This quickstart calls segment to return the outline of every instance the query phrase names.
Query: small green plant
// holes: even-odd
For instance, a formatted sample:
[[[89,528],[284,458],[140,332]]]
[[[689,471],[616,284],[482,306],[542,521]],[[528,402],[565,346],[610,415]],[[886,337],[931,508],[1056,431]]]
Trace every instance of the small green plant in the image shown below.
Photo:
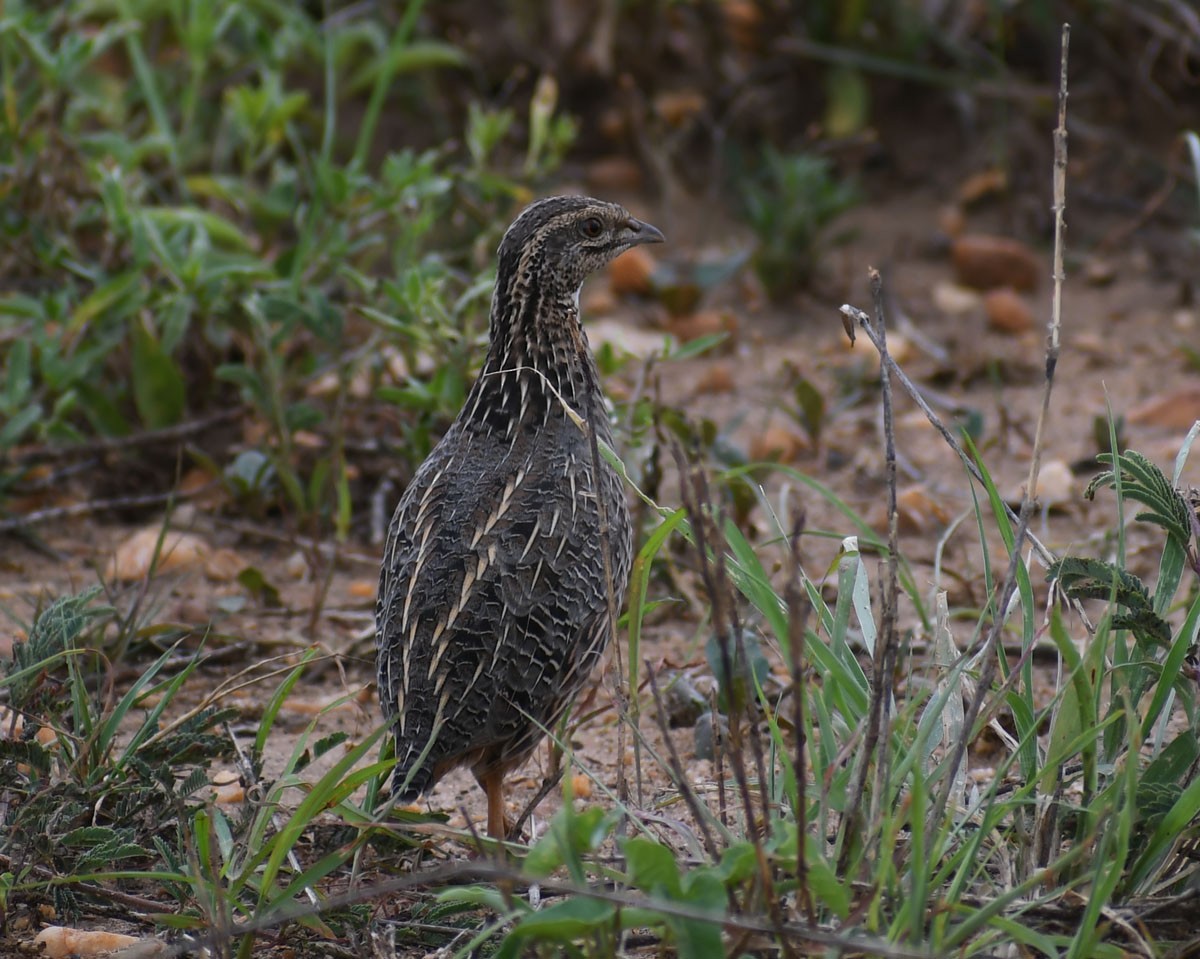
[[[857,192],[850,184],[838,178],[829,159],[809,153],[786,154],[769,147],[764,151],[759,172],[741,182],[741,195],[747,219],[759,242],[752,258],[753,267],[771,299],[780,299],[810,284],[826,247],[841,239],[829,230],[834,221],[858,202]]]

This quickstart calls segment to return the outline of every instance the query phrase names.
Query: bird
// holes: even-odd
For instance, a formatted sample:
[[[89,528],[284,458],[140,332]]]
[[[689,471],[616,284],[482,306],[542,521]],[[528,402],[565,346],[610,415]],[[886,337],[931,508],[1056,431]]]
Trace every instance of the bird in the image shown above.
[[[596,451],[612,441],[608,408],[579,314],[583,280],[632,246],[665,241],[662,233],[617,204],[580,196],[553,196],[533,202],[518,215],[499,242],[486,357],[460,412],[405,488],[389,525],[381,568],[376,611],[377,678],[381,708],[396,747],[390,794],[396,802],[412,803],[454,768],[468,766],[487,797],[487,834],[502,841],[509,837],[504,811],[504,777],[528,758],[587,681],[611,639],[632,561],[632,524],[619,475]]]

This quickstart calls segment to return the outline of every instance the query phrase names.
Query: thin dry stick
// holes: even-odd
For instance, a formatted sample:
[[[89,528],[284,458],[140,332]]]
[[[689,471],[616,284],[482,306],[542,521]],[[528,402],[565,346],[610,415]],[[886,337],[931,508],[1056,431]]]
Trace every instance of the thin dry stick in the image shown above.
[[[29,464],[81,458],[99,454],[141,449],[150,446],[174,443],[183,440],[221,424],[238,418],[246,412],[245,407],[235,406],[206,416],[164,428],[137,432],[126,436],[100,438],[77,444],[50,446],[38,446],[19,451],[9,451],[0,457],[0,463]]]
[[[690,519],[702,577],[712,605],[714,625],[725,677],[729,684],[727,703],[729,707],[731,763],[743,809],[748,834],[754,847],[761,891],[768,914],[776,927],[785,956],[794,956],[794,949],[783,934],[784,921],[773,879],[773,871],[762,843],[762,837],[770,818],[763,751],[757,728],[751,723],[750,744],[759,780],[761,808],[761,823],[757,822],[745,767],[745,752],[741,721],[744,704],[735,703],[735,667],[748,663],[737,610],[722,553],[708,545],[718,541],[718,527],[713,515],[714,507],[703,471],[686,463],[677,443],[674,452],[680,469],[682,498]]]
[[[23,515],[0,518],[0,534],[21,531],[38,524],[80,517],[108,511],[141,509],[183,502],[197,497],[207,492],[218,484],[214,481],[190,490],[174,490],[162,493],[137,494],[101,499],[32,511]]]
[[[720,852],[708,824],[711,811],[704,807],[687,777],[666,721],[664,707],[653,668],[648,659],[644,661],[647,677],[656,707],[655,716],[662,738],[667,748],[672,772],[681,795],[702,834],[705,850],[714,863],[720,858]]]
[[[966,469],[979,484],[984,485],[982,473],[950,431],[930,406],[919,389],[889,354],[884,356],[881,351],[881,362],[911,397],[946,443],[958,456]],[[861,310],[847,304],[839,308],[843,318],[843,326],[852,344],[855,340],[854,325],[858,324],[876,348],[880,350],[880,341],[869,316]],[[1027,533],[1026,538],[1046,565],[1050,565],[1055,558],[1051,551],[1032,533]],[[1018,517],[1007,504],[1002,504],[1008,519],[1014,523],[1018,522]]]
[[[961,763],[978,717],[993,682],[998,662],[997,645],[1016,586],[1022,548],[1028,533],[1028,524],[1032,514],[1050,399],[1059,352],[1059,337],[1061,322],[1061,291],[1064,280],[1063,262],[1065,196],[1065,177],[1067,158],[1066,108],[1068,93],[1069,24],[1064,24],[1062,30],[1058,125],[1054,133],[1054,204],[1055,216],[1054,283],[1045,368],[1046,379],[1041,410],[1036,430],[1028,482],[1022,501],[1013,547],[994,621],[981,655],[983,666],[976,690],[964,717],[962,733],[956,742],[947,768],[954,769]],[[953,777],[947,777],[930,812],[930,823],[940,820],[948,803]]]
[[[649,908],[664,915],[692,921],[717,923],[726,929],[780,934],[774,922],[752,915],[720,912],[672,899],[616,889],[526,876],[506,865],[481,860],[474,862],[455,862],[432,869],[396,876],[371,886],[364,886],[341,895],[331,896],[317,907],[294,902],[284,904],[237,925],[211,929],[187,942],[169,944],[155,955],[161,957],[176,957],[196,952],[198,944],[218,949],[239,937],[281,927],[286,924],[306,917],[334,911],[406,890],[445,887],[471,882],[512,883],[516,885],[537,884],[545,897],[570,896],[608,903],[624,908]],[[804,926],[788,922],[781,931],[789,943],[811,943],[827,947],[838,954],[872,955],[884,959],[933,959],[931,952],[915,947],[893,944],[880,937]],[[124,950],[112,958],[119,959],[132,954]]]
[[[810,926],[816,926],[818,919],[808,880],[806,849],[808,840],[807,829],[807,768],[805,720],[805,707],[808,690],[805,648],[807,625],[812,608],[802,584],[802,568],[800,542],[806,523],[806,516],[801,512],[794,522],[789,540],[791,567],[784,595],[788,617],[789,649],[795,746],[794,770],[797,796],[795,813],[797,825],[797,902],[801,906]]]
[[[881,363],[881,394],[885,440],[885,472],[888,495],[888,554],[884,566],[880,635],[876,645],[882,648],[883,673],[876,678],[882,694],[879,750],[873,803],[876,811],[872,822],[878,821],[879,804],[887,799],[883,792],[889,779],[890,753],[890,710],[895,698],[894,681],[899,650],[896,626],[898,615],[898,555],[897,460],[894,414],[890,377]],[[886,351],[886,323],[881,274],[871,270],[870,282],[875,314],[875,324]]]
[[[863,745],[852,774],[847,808],[840,825],[840,845],[839,868],[844,874],[848,869],[856,837],[862,836],[863,802],[868,770],[882,734],[883,742],[876,768],[876,787],[872,792],[871,821],[877,819],[887,768],[887,736],[883,734],[889,720],[895,657],[895,629],[898,586],[896,561],[898,532],[896,498],[896,456],[889,365],[881,361],[880,382],[885,438],[885,474],[888,493],[889,542],[882,596],[881,627],[874,649],[870,704]],[[874,332],[881,359],[889,358],[882,302],[882,282],[879,272],[872,268],[868,273],[875,314]]]
[[[241,744],[229,722],[225,722],[223,726],[226,734],[234,748],[237,764],[248,788],[253,788],[260,784],[253,764],[243,749]],[[289,849],[287,853],[288,862],[297,876],[301,875],[303,871],[294,849]],[[272,825],[277,833],[282,833],[284,825],[282,814],[277,811],[271,815]],[[320,901],[313,887],[307,884],[303,887],[307,898],[315,905]]]

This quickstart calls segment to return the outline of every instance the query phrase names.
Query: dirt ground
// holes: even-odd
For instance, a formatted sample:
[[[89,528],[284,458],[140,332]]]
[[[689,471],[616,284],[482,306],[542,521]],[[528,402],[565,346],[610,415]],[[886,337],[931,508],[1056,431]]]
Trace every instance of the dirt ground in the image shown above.
[[[829,487],[881,533],[887,528],[879,404],[873,384],[874,351],[865,337],[851,350],[837,308],[846,301],[868,310],[867,266],[884,268],[894,351],[913,380],[941,399],[940,412],[974,411],[983,424],[982,453],[1000,488],[1016,498],[1026,475],[1043,384],[1045,324],[1051,299],[1050,249],[1045,237],[1022,236],[1043,265],[1037,290],[1020,296],[1033,315],[1033,328],[1015,334],[990,327],[980,298],[955,296],[945,208],[974,169],[960,168],[913,188],[883,187],[847,216],[854,237],[825,256],[817,290],[783,306],[769,306],[749,283],[733,282],[716,290],[712,305],[734,317],[736,334],[711,356],[659,366],[662,399],[720,424],[723,440],[747,452],[772,428],[792,466]],[[1094,420],[1109,411],[1124,419],[1124,440],[1169,472],[1196,409],[1198,372],[1181,348],[1200,346],[1200,311],[1190,297],[1197,250],[1179,226],[1136,230],[1137,210],[1072,231],[1058,365],[1043,464],[1050,502],[1033,529],[1051,550],[1103,555],[1111,548],[1115,510],[1111,492],[1085,503],[1080,494],[1095,471]],[[268,777],[314,719],[320,733],[341,727],[355,741],[376,726],[380,715],[373,687],[373,607],[378,547],[359,541],[341,550],[315,624],[310,615],[319,591],[297,546],[272,537],[269,525],[229,524],[198,509],[184,509],[174,524],[199,535],[211,549],[231,549],[279,589],[281,606],[266,609],[235,581],[198,568],[156,577],[147,594],[154,622],[190,625],[187,647],[209,657],[192,686],[189,701],[255,662],[317,646],[325,655],[298,686],[274,738]],[[941,580],[934,580],[934,555],[950,521],[973,507],[965,471],[910,400],[897,390],[903,549],[921,590],[948,589],[951,607],[975,609],[983,603],[981,558],[974,523],[963,523],[946,541]],[[54,560],[9,538],[0,563],[0,604],[25,622],[41,600],[93,584],[118,546],[141,526],[156,526],[161,518],[149,514],[134,524],[86,518],[39,529]],[[632,737],[620,741],[610,673],[583,708],[587,718],[574,731],[575,791],[586,801],[604,802],[622,764],[637,789]],[[651,599],[673,599],[652,621],[641,654],[659,669],[687,669],[703,687],[705,626],[696,603],[656,580]],[[800,506],[806,511],[805,570],[816,581],[829,579],[842,536],[854,531],[829,502],[793,480],[776,475],[766,481],[766,497],[783,515]],[[596,277],[585,290],[584,304],[607,314],[586,316],[594,344],[606,339],[639,353],[662,345],[659,310],[643,301],[609,295],[607,277]],[[635,211],[662,224],[670,242],[659,255],[678,264],[729,251],[749,241],[737,228],[692,223],[682,211],[635,204]],[[448,776],[428,799],[427,808],[447,812],[452,827],[486,816],[482,794],[466,771]],[[826,399],[825,425],[817,445],[795,421],[792,395],[799,376],[811,381]],[[1010,232],[1015,199],[1002,193],[967,210],[961,228],[968,233]],[[542,751],[510,780],[510,816],[519,812],[541,784],[546,760]],[[243,709],[247,737],[277,679],[230,694],[226,701]],[[712,781],[710,763],[694,758],[693,730],[681,727],[671,734],[694,782]],[[642,752],[643,802],[651,807],[668,781],[647,751]],[[1150,576],[1157,563],[1157,540],[1134,536],[1134,571]],[[641,730],[655,752],[662,746],[643,691]],[[541,831],[560,801],[556,792],[540,804],[530,830]],[[617,395],[637,389],[635,362],[609,388]],[[1181,485],[1200,486],[1200,455],[1192,455]],[[668,506],[678,502],[678,488],[667,482],[659,495]],[[958,619],[960,645],[969,641],[972,619]],[[771,532],[761,510],[752,519],[763,537]],[[911,607],[903,612],[907,628],[916,623]],[[1162,256],[1164,242],[1179,255]]]

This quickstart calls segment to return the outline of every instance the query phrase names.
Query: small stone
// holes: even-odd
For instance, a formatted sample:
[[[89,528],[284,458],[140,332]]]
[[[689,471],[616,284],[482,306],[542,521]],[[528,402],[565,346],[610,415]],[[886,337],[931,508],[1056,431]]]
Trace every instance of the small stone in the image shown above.
[[[971,313],[979,309],[983,300],[977,291],[948,281],[940,281],[934,285],[932,292],[932,299],[935,306],[940,312],[948,316],[960,316]]]
[[[307,560],[302,551],[297,550],[288,556],[284,563],[284,568],[287,575],[298,580],[306,578],[310,572],[310,568]]]
[[[1040,258],[1025,244],[1008,237],[979,234],[967,234],[957,238],[952,245],[951,254],[958,282],[969,287],[985,290],[1008,286],[1020,291],[1035,290],[1044,267]]]
[[[1038,475],[1038,499],[1043,505],[1051,507],[1068,504],[1076,498],[1076,479],[1068,464],[1061,460],[1053,459],[1043,463]]]
[[[1085,281],[1090,285],[1099,287],[1111,284],[1116,277],[1117,273],[1116,268],[1112,261],[1096,257],[1092,257],[1085,262],[1083,273]]]
[[[1060,460],[1048,460],[1042,464],[1038,477],[1037,501],[1042,507],[1051,509],[1069,504],[1075,499],[1076,484],[1075,477],[1068,464]],[[1006,502],[1019,505],[1025,493],[1025,482],[1022,481],[1006,495]]]
[[[1011,288],[1005,287],[989,291],[984,296],[983,301],[989,324],[992,328],[1010,334],[1020,334],[1033,328],[1034,320],[1031,311],[1023,298]]]
[[[723,716],[718,714],[716,724],[716,734],[714,734],[714,720],[712,711],[702,714],[696,722],[694,730],[694,754],[697,759],[714,761],[716,757],[717,740],[718,736],[722,750],[729,734],[728,720]]]
[[[646,295],[651,292],[651,279],[655,266],[654,257],[642,247],[633,247],[615,259],[608,268],[611,289],[614,294],[621,296],[629,294]]]

